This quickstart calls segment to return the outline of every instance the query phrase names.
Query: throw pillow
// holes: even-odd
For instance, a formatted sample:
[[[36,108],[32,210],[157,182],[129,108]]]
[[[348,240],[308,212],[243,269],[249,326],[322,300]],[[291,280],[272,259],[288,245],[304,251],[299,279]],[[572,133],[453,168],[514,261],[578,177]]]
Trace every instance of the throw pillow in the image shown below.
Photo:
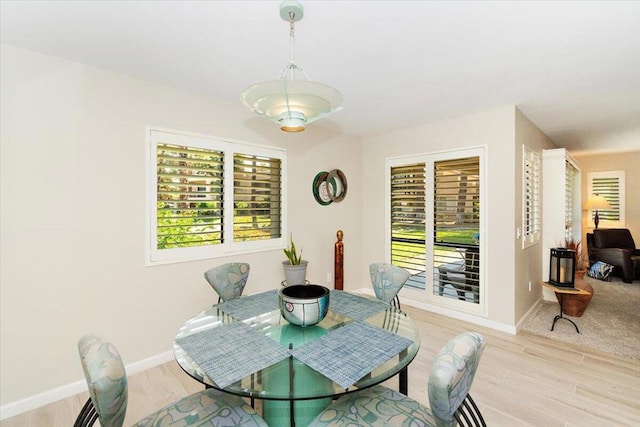
[[[612,272],[614,268],[614,266],[601,261],[597,261],[590,267],[587,273],[589,276],[599,280],[609,281]]]

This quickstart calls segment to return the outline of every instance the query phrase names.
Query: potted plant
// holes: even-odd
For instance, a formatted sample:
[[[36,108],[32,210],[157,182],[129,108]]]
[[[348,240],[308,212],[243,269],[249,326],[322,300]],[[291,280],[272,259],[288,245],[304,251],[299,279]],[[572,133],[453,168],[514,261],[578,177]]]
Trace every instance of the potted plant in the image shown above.
[[[302,259],[302,249],[301,247],[299,254],[291,235],[290,236],[290,245],[283,250],[288,260],[282,261],[285,275],[285,280],[287,285],[304,284],[306,277],[306,272],[308,261]]]

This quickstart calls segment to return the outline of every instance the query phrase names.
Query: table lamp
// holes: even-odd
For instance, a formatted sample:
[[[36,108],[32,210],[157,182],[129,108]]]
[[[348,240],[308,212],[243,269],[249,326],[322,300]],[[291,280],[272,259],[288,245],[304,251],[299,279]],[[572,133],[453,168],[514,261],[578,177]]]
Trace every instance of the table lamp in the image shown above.
[[[598,228],[599,221],[599,217],[598,210],[601,209],[611,209],[610,203],[602,196],[596,194],[589,197],[585,206],[585,208],[591,210],[595,210],[594,216],[594,220],[595,228]]]

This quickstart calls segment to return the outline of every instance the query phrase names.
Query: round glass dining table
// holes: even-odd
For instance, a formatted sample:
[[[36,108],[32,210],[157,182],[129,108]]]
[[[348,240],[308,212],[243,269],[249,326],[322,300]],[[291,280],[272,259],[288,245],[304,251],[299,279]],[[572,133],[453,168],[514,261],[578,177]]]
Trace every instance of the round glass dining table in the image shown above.
[[[331,301],[335,300],[336,310],[332,309],[332,302],[325,318],[315,326],[301,327],[289,324],[282,316],[277,305],[263,304],[249,296],[239,298],[232,303],[236,306],[245,305],[249,312],[244,315],[230,315],[223,302],[208,308],[187,321],[178,332],[174,341],[174,353],[177,362],[186,373],[207,386],[229,393],[249,398],[262,399],[263,417],[271,427],[280,426],[305,426],[320,412],[328,406],[335,397],[381,383],[400,372],[400,392],[407,393],[407,367],[415,357],[420,347],[419,330],[407,314],[375,299],[341,291],[331,290]],[[303,362],[289,354],[274,363],[267,362],[255,370],[248,366],[273,346],[280,352],[305,347],[317,340],[326,339],[332,334],[356,326],[380,332],[390,339],[407,339],[408,346],[370,369],[366,368],[365,374],[348,386],[335,381],[309,366],[313,361]],[[339,359],[351,351],[355,341],[368,341],[368,336],[362,340],[345,338],[345,342],[340,342],[333,348],[321,346],[322,355],[338,366],[347,364],[347,358]],[[230,383],[218,384],[209,374],[208,365],[219,368],[222,362],[230,364],[230,370],[247,367],[246,374],[240,373],[241,378]],[[207,333],[212,335],[205,337],[208,349],[201,346],[199,351],[187,345],[189,339]],[[261,346],[257,346],[254,340],[247,340],[246,347],[242,347],[246,338],[239,333],[249,329],[253,339],[258,331],[259,338],[265,340]],[[371,311],[350,312],[352,301]],[[241,347],[234,355],[227,356],[225,350],[237,345]],[[337,303],[342,299],[343,310],[338,311]],[[357,363],[349,356],[349,362]],[[358,356],[368,357],[366,353]]]

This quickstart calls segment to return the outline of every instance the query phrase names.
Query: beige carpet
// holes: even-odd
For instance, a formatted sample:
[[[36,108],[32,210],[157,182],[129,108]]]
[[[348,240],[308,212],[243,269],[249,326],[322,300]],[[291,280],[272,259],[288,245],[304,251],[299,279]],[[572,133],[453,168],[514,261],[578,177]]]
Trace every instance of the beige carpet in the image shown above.
[[[556,324],[554,331],[550,331],[551,326],[554,316],[560,313],[558,302],[542,301],[526,321],[522,329],[532,333],[553,339],[585,346],[601,351],[640,360],[640,282],[636,280],[631,284],[626,284],[619,278],[615,278],[610,282],[601,281],[585,276],[584,280],[594,288],[594,295],[584,314],[580,317],[571,317],[564,315],[576,323],[581,333],[576,333],[574,326],[565,320],[559,320]]]

